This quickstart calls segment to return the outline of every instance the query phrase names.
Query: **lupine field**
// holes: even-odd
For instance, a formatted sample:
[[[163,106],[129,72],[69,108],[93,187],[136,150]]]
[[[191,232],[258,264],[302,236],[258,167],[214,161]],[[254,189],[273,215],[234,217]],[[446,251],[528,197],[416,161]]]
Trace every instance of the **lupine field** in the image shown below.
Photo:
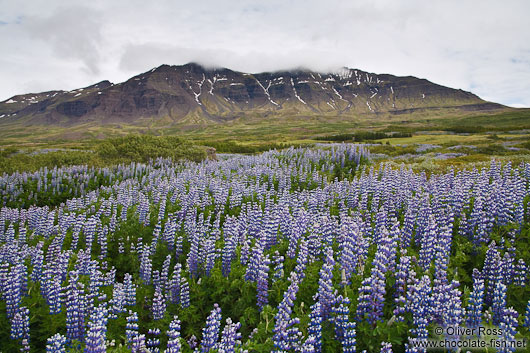
[[[488,168],[470,167],[441,174],[416,173],[404,165],[400,168],[374,163],[363,145],[335,144],[310,148],[293,148],[250,156],[232,155],[218,161],[174,162],[168,158],[98,169],[81,166],[46,169],[33,173],[17,173],[0,176],[2,207],[0,214],[0,352],[306,352],[423,352],[412,344],[433,337],[433,327],[486,327],[503,329],[500,340],[529,339],[530,315],[530,236],[528,202],[530,198],[530,164],[514,165],[492,161]]]

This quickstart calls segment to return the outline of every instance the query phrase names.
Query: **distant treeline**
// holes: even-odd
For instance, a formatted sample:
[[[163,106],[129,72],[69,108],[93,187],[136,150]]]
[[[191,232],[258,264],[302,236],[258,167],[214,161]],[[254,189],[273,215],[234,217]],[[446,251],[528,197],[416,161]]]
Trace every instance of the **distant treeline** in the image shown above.
[[[215,148],[217,153],[242,153],[249,154],[262,152],[267,151],[274,149],[280,150],[291,146],[291,144],[279,143],[258,144],[252,145],[243,145],[233,141],[217,141],[213,142],[205,142],[202,144]]]
[[[453,126],[449,127],[444,127],[440,128],[440,130],[447,131],[455,133],[467,133],[471,134],[474,133],[478,133],[486,131],[482,126]]]
[[[362,131],[362,132],[349,133],[333,135],[320,136],[315,138],[315,140],[330,141],[340,141],[338,142],[347,141],[353,141],[358,142],[370,140],[374,140],[388,138],[411,137],[412,135],[411,133],[405,132],[388,133],[382,132],[366,132]]]
[[[101,141],[94,141],[89,151],[54,151],[46,153],[32,154],[18,151],[16,147],[9,147],[0,151],[0,174],[26,171],[31,172],[44,167],[52,168],[73,165],[85,165],[99,167],[122,163],[141,162],[145,163],[152,159],[160,157],[171,158],[175,160],[185,159],[199,161],[206,158],[206,152],[204,147],[194,145],[184,139],[176,137],[160,137],[148,135],[131,135],[123,137],[113,138]]]

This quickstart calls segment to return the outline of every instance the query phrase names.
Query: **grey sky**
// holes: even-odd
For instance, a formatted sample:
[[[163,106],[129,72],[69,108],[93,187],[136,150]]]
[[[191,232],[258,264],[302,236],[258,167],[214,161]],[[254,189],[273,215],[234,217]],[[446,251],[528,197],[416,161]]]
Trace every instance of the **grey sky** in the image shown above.
[[[324,71],[346,66],[377,73],[418,76],[443,85],[471,91],[488,100],[514,106],[530,106],[530,0],[491,1],[487,0],[365,0],[340,1],[290,0],[246,1],[107,0],[79,1],[34,0],[30,1],[0,0],[0,101],[17,94],[56,89],[75,89],[106,79],[117,83],[162,64],[182,64],[192,61],[249,72],[256,72],[303,67]]]

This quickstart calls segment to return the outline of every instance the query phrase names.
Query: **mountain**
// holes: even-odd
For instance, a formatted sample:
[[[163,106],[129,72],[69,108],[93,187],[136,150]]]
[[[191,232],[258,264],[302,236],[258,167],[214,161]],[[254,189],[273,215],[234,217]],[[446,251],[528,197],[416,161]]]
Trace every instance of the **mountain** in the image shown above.
[[[483,111],[506,108],[501,105],[484,101],[472,93],[435,84],[426,80],[409,76],[399,77],[387,74],[375,74],[353,69],[345,68],[332,73],[319,73],[301,69],[289,71],[253,74],[239,72],[226,69],[209,69],[197,64],[191,63],[180,66],[163,65],[118,84],[103,81],[91,86],[70,91],[53,91],[35,94],[18,95],[0,103],[0,124],[74,126],[88,123],[102,125],[118,123],[142,124],[155,120],[163,121],[167,124],[191,124],[227,121],[249,116],[257,117],[290,116],[341,116],[345,117],[407,114],[412,112],[445,109],[449,108],[466,111]]]

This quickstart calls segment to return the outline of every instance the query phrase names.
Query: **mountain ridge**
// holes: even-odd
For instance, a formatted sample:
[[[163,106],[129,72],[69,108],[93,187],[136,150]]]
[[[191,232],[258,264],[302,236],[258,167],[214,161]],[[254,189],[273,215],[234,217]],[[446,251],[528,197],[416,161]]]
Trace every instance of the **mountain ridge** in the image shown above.
[[[246,73],[223,68],[206,68],[194,62],[178,66],[162,65],[117,84],[105,80],[89,86],[69,91],[58,90],[33,94],[17,95],[0,103],[0,124],[71,126],[92,123],[104,125],[118,123],[142,124],[148,121],[165,121],[169,124],[221,123],[247,116],[341,116],[346,117],[408,114],[417,111],[440,110],[451,108],[466,111],[487,111],[507,108],[499,104],[487,102],[470,92],[446,87],[416,77],[369,73],[358,69],[343,68],[331,73],[321,73],[301,68],[274,72]]]

